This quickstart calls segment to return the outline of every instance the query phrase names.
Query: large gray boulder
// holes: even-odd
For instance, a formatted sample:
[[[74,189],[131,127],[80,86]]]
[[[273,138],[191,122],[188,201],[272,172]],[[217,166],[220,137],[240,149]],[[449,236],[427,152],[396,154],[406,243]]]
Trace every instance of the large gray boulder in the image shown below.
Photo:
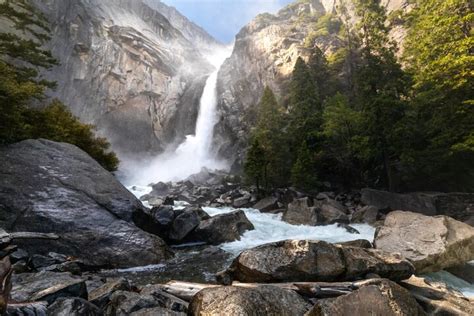
[[[198,316],[203,315],[217,315],[240,316],[263,315],[296,316],[303,316],[311,306],[305,300],[293,291],[267,285],[254,288],[235,287],[231,286],[207,288],[197,293],[192,300],[189,309],[190,314]]]
[[[311,281],[339,281],[354,280],[364,277],[368,274],[376,274],[382,277],[394,280],[402,280],[411,276],[414,272],[414,267],[409,261],[398,255],[372,249],[332,244],[322,241],[298,240],[286,240],[263,245],[244,251],[235,259],[227,270],[218,274],[217,278],[221,283],[228,284],[233,280],[244,282],[280,282]]]
[[[170,256],[167,246],[160,238],[143,231],[132,222],[132,213],[143,208],[139,201],[117,181],[115,177],[84,152],[74,145],[43,140],[27,140],[0,149],[0,226],[11,232],[24,231],[55,233],[61,237],[57,240],[30,240],[16,243],[30,253],[46,254],[51,251],[62,253],[79,258],[87,265],[98,266],[124,267],[157,263]]]
[[[377,230],[374,243],[375,248],[390,252],[396,252],[401,254],[412,262],[416,268],[416,273],[424,273],[436,271],[462,264],[469,261],[474,260],[474,227],[469,225],[455,220],[447,216],[435,216],[433,217],[411,212],[396,211],[388,214],[383,225]]]
[[[308,197],[304,198],[296,199],[290,203],[289,203],[287,208],[283,215],[282,219],[290,224],[299,225],[307,225],[311,226],[331,224],[338,222],[343,223],[349,223],[349,218],[345,211],[345,207],[336,201],[331,199],[319,200],[314,201]]]
[[[366,205],[370,205],[380,209],[409,211],[431,216],[438,215],[446,215],[463,222],[472,222],[474,218],[474,193],[455,193],[418,192],[401,194],[371,189],[361,189],[361,202]]]

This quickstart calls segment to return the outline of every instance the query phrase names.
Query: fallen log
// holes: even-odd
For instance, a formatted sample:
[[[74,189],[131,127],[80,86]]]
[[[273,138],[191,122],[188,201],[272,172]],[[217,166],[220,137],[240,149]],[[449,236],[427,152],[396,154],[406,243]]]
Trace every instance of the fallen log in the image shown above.
[[[301,295],[313,298],[326,298],[335,297],[347,294],[359,288],[359,283],[355,282],[336,282],[332,283],[324,282],[310,282],[276,283],[247,283],[233,282],[232,286],[251,288],[268,285],[294,291]],[[163,291],[187,301],[191,301],[194,296],[201,290],[208,288],[221,286],[222,285],[195,283],[180,281],[171,281],[160,286]]]
[[[49,233],[29,232],[12,232],[14,233],[10,233],[10,238],[14,240],[17,239],[50,239],[55,240],[60,238],[59,236],[53,233]]]

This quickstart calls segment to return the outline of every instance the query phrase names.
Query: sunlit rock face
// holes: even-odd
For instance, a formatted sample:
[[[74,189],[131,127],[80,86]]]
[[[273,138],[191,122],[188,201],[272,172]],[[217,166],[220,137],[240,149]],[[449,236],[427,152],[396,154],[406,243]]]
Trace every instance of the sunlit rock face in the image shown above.
[[[218,108],[220,120],[215,129],[214,138],[215,147],[219,154],[234,162],[236,168],[240,168],[248,140],[250,128],[254,123],[256,112],[256,107],[266,85],[270,86],[278,98],[284,96],[284,90],[298,57],[308,59],[312,47],[317,46],[328,56],[343,44],[337,33],[321,34],[314,35],[315,25],[320,17],[329,13],[341,18],[340,9],[342,4],[348,9],[348,23],[354,26],[356,22],[352,0],[300,0],[282,9],[276,15],[266,14],[259,15],[237,34],[233,54],[224,64],[219,72],[218,89],[219,104]],[[387,12],[406,8],[406,0],[383,0],[382,4],[387,8]],[[391,35],[393,39],[399,42],[403,39],[404,33],[402,27],[396,26]]]
[[[181,141],[184,136],[193,132],[199,105],[199,101],[206,78],[213,68],[203,56],[204,48],[220,45],[199,28],[183,17],[177,25],[172,25],[164,15],[146,5],[142,1],[122,0],[33,0],[37,6],[51,22],[52,40],[48,45],[61,64],[45,75],[58,82],[58,88],[51,95],[65,102],[81,120],[96,125],[100,133],[108,137],[114,150],[122,154],[132,153],[137,154],[160,152],[168,145]],[[174,26],[183,27],[187,32],[182,32]],[[198,40],[192,41],[193,29]],[[173,11],[176,22],[179,13]]]

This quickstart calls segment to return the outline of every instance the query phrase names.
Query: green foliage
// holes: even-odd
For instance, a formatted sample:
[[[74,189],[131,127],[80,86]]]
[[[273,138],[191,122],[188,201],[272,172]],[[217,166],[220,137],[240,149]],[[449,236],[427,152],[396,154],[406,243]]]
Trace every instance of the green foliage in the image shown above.
[[[404,179],[408,187],[434,188],[438,190],[472,190],[474,186],[474,149],[472,145],[474,132],[474,91],[473,87],[474,59],[473,51],[474,41],[472,27],[474,16],[471,3],[464,0],[428,0],[414,2],[415,8],[409,15],[410,28],[406,39],[405,58],[409,71],[413,78],[412,105],[410,112],[410,118],[407,122],[406,129],[410,135],[410,141],[403,154]]]
[[[80,123],[59,101],[54,101],[43,109],[32,109],[31,104],[35,101],[40,108],[44,103],[46,89],[55,87],[55,83],[42,79],[39,73],[41,69],[48,69],[57,64],[49,51],[42,48],[43,42],[49,40],[49,32],[46,19],[31,6],[27,0],[19,0],[13,1],[7,0],[0,3],[0,18],[9,23],[11,32],[0,32],[0,146],[31,138],[45,138],[62,142],[68,142],[76,145],[88,153],[106,168],[110,170],[117,170],[118,160],[114,153],[109,152],[109,144],[105,138],[95,137],[92,126]]]
[[[247,157],[245,164],[245,169],[247,178],[255,180],[256,185],[262,183],[267,190],[270,187],[276,187],[284,185],[288,182],[288,175],[289,171],[286,165],[288,158],[288,152],[286,146],[284,127],[283,110],[276,100],[275,96],[270,88],[266,87],[258,107],[257,123],[252,135],[251,150]]]
[[[293,165],[291,172],[291,176],[292,184],[297,187],[308,191],[316,189],[319,185],[317,174],[317,171],[315,167],[315,160],[314,155],[305,142],[303,142],[298,150],[296,161]]]

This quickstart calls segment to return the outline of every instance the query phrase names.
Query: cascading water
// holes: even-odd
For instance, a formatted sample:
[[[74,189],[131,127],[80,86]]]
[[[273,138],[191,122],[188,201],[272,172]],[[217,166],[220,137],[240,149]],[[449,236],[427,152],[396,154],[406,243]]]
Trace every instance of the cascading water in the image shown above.
[[[231,46],[208,57],[209,62],[214,66],[216,70],[210,74],[206,82],[200,101],[200,107],[194,135],[188,135],[183,143],[179,145],[173,153],[166,153],[157,157],[152,161],[145,165],[141,165],[139,169],[134,171],[128,182],[138,185],[146,185],[160,181],[172,181],[184,179],[189,176],[198,172],[204,167],[211,169],[223,169],[227,167],[225,162],[218,160],[212,152],[211,147],[213,132],[216,121],[217,91],[216,91],[218,71],[225,60],[232,52]]]

